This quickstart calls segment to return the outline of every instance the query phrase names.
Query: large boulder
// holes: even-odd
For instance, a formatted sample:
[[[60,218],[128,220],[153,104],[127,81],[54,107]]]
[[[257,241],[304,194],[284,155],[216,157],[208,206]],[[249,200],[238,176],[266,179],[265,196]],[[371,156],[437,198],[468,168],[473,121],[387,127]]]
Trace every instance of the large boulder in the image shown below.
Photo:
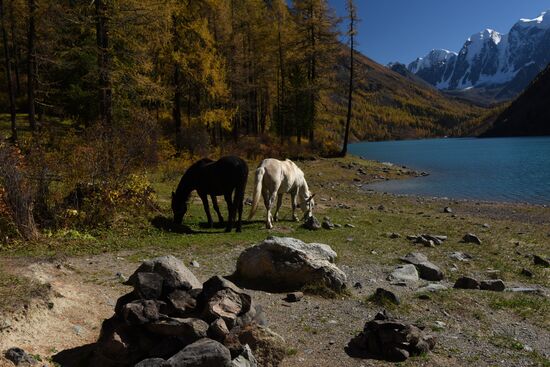
[[[343,291],[347,279],[345,273],[333,264],[337,254],[328,245],[315,243],[307,244],[300,240],[292,238],[270,237],[260,243],[243,251],[239,257],[235,276],[239,279],[251,283],[260,289],[271,290],[297,290],[307,285],[322,285],[338,292]]]
[[[139,267],[129,278],[125,284],[134,286],[138,292],[141,288],[140,273],[155,273],[163,277],[164,285],[172,289],[179,289],[188,290],[202,288],[202,285],[192,272],[178,259],[172,255],[168,255],[145,261]]]

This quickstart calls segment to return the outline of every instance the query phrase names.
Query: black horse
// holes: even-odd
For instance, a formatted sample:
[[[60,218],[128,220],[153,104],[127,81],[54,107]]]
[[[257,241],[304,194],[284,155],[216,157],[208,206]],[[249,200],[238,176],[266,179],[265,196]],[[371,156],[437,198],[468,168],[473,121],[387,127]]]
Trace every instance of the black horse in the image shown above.
[[[226,232],[230,232],[238,210],[238,220],[236,226],[236,231],[241,232],[241,224],[243,207],[244,195],[248,174],[248,167],[245,161],[238,157],[232,156],[226,156],[221,158],[217,161],[213,161],[207,158],[202,159],[190,166],[181,179],[175,193],[172,191],[172,208],[174,216],[174,223],[181,224],[184,216],[187,211],[189,198],[192,191],[196,190],[203,203],[204,209],[206,213],[208,221],[208,225],[212,228],[213,224],[208,201],[208,195],[210,195],[216,212],[221,224],[223,220],[217,203],[216,196],[223,195],[228,206],[228,211],[229,215]],[[235,194],[232,198],[233,191]]]

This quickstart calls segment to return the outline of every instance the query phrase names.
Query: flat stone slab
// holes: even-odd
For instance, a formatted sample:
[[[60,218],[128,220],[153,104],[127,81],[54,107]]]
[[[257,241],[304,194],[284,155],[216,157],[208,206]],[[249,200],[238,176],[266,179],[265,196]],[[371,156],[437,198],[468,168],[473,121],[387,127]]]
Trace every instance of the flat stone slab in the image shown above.
[[[416,293],[433,293],[443,291],[448,289],[448,287],[442,284],[434,283],[433,284],[429,284],[416,290]]]

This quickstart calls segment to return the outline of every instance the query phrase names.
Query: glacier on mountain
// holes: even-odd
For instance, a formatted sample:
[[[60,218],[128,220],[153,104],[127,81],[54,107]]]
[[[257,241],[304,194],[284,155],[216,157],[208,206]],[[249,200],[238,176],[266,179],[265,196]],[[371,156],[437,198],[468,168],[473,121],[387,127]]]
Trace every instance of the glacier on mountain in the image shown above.
[[[464,90],[474,88],[501,86],[507,84],[512,84],[512,90],[523,88],[533,77],[550,63],[550,10],[533,19],[521,19],[513,26],[507,34],[502,34],[492,29],[486,29],[469,37],[458,53],[447,50],[432,50],[426,56],[418,58],[407,66],[408,70],[425,80],[439,89],[454,90]]]

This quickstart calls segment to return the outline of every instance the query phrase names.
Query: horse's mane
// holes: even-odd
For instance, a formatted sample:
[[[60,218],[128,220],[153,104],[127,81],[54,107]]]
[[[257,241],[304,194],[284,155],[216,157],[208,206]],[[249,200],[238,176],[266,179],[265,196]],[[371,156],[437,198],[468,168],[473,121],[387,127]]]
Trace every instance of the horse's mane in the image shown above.
[[[182,177],[177,187],[176,192],[176,196],[179,197],[182,195],[187,195],[191,192],[190,188],[186,188],[184,184],[189,183],[194,180],[193,179],[198,169],[210,163],[213,163],[214,161],[208,158],[203,158],[198,161],[192,164],[186,171]]]

